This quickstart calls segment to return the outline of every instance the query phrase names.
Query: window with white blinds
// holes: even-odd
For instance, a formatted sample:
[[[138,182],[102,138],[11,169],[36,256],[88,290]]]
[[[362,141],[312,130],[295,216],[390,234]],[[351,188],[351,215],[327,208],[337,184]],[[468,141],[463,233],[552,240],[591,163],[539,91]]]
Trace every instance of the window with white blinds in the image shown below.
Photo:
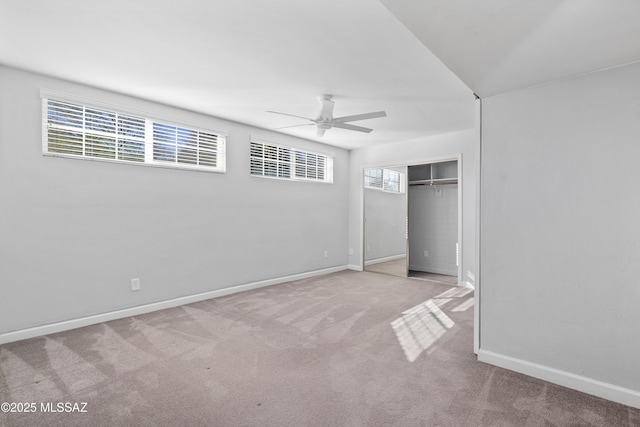
[[[250,147],[250,171],[251,175],[285,179],[325,182],[331,183],[333,179],[333,160],[330,156],[305,151],[290,147],[282,146],[268,143],[252,141]]]
[[[224,150],[225,146],[225,137],[215,133],[157,122],[148,118],[62,101],[44,98],[43,103],[43,150],[44,154],[153,165],[224,172],[225,168]]]
[[[218,135],[211,133],[159,123],[153,123],[153,160],[159,162],[165,162],[190,165],[196,165],[215,168],[218,163]]]
[[[398,171],[380,168],[369,168],[364,171],[364,187],[390,192],[403,193],[404,191],[404,174]]]

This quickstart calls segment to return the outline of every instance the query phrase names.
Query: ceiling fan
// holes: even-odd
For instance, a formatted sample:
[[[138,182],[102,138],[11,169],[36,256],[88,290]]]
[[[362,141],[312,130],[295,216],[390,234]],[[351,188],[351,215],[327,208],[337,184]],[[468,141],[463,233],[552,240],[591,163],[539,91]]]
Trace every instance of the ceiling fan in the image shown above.
[[[328,129],[337,128],[351,130],[361,132],[370,133],[373,129],[354,125],[347,123],[349,122],[377,118],[386,116],[386,112],[382,111],[353,115],[334,118],[333,113],[335,102],[331,100],[333,95],[324,94],[318,97],[321,107],[320,111],[315,119],[291,114],[273,111],[266,112],[300,118],[311,121],[313,123],[308,123],[277,128],[282,129],[301,126],[308,126],[315,125],[317,128],[317,136],[322,137]]]

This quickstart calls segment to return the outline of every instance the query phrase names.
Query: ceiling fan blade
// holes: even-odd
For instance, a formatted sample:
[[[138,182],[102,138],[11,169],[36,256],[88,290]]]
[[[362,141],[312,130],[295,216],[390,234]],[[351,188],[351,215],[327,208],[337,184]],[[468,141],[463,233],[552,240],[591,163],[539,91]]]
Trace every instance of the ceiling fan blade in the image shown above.
[[[322,95],[319,99],[321,106],[321,110],[317,120],[329,119],[330,121],[333,117],[333,111],[335,104],[335,102],[331,100],[332,95]]]
[[[338,128],[350,130],[362,132],[369,133],[373,130],[372,129],[354,125],[343,123],[333,123],[333,128]]]
[[[317,121],[314,119],[305,117],[291,114],[273,111],[265,111],[267,112],[282,115],[294,117],[312,121],[313,122],[315,123]]]
[[[303,124],[300,124],[287,126],[276,128],[273,129],[275,130],[284,129],[289,128],[305,126],[311,126],[315,124],[313,123],[307,123]]]
[[[327,129],[323,129],[319,128],[317,130],[317,137],[321,137],[325,134],[326,130]]]
[[[333,119],[333,123],[342,123],[354,121],[363,120],[382,117],[386,117],[386,111],[379,111],[375,112],[346,116],[340,117]]]

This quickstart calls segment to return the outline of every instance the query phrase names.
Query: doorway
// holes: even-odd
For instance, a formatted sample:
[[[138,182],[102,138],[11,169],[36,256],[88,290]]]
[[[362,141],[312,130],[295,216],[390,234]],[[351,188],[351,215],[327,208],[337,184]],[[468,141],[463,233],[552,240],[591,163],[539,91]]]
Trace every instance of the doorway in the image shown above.
[[[458,165],[458,160],[410,166],[408,168],[408,277],[454,285],[459,284],[460,256]]]
[[[456,158],[415,165],[369,167],[364,170],[363,217],[363,270],[392,275],[432,281],[457,286],[461,279],[461,206],[459,186],[459,162]]]

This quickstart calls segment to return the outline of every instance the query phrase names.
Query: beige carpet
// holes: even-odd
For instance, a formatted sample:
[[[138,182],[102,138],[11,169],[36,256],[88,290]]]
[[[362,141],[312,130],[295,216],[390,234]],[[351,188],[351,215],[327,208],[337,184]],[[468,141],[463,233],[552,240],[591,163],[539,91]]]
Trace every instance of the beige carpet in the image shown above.
[[[410,270],[408,276],[409,277],[416,279],[438,282],[443,284],[456,285],[458,284],[458,277],[456,276],[439,274],[413,270]]]
[[[368,265],[364,267],[364,271],[386,274],[403,277],[407,277],[407,263],[406,259],[397,259]]]
[[[0,402],[37,403],[37,413],[0,413],[0,426],[475,426],[640,426],[640,411],[478,362],[472,352],[472,294],[468,290],[416,280],[362,272],[348,271],[294,282],[0,346]],[[86,413],[42,413],[40,404],[86,403]]]

